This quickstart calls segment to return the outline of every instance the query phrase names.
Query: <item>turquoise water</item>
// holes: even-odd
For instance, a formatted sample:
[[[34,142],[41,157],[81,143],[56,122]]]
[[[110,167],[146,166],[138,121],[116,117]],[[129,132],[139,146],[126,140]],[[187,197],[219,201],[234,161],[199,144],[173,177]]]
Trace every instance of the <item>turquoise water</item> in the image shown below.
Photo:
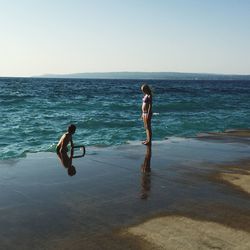
[[[107,146],[127,143],[131,141],[137,141],[145,138],[145,134],[140,116],[142,94],[139,87],[146,81],[140,80],[60,79],[11,78],[0,78],[0,112],[2,120],[0,130],[0,159],[24,157],[27,152],[54,151],[57,141],[70,123],[76,124],[77,128],[74,138],[75,144],[80,144],[96,146]],[[182,137],[193,136],[201,132],[219,132],[227,129],[250,128],[250,81],[179,81],[157,80],[147,80],[146,82],[152,87],[154,95],[153,120],[153,140],[160,140],[170,136],[178,136]]]

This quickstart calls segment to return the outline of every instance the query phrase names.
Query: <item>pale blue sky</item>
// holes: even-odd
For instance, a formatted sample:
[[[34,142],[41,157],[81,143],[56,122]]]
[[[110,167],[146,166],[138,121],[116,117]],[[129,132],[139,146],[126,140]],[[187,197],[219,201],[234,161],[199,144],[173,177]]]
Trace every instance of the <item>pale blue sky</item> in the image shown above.
[[[250,0],[112,0],[0,0],[0,76],[29,76],[51,73],[100,72],[121,71],[162,71],[242,74],[250,74]]]

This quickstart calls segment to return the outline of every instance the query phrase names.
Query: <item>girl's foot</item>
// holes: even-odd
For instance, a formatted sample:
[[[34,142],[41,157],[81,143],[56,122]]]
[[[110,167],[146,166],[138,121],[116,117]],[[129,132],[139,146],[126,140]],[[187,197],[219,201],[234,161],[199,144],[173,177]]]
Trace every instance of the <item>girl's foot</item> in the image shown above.
[[[142,143],[145,145],[151,145],[151,141],[146,141]]]

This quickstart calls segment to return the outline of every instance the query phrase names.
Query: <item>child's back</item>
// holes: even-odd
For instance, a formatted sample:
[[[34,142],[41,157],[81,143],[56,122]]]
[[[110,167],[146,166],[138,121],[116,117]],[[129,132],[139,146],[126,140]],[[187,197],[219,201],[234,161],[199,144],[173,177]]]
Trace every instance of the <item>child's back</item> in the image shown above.
[[[67,132],[68,133],[63,134],[57,145],[56,150],[57,148],[57,152],[62,151],[67,152],[67,145],[68,145],[71,140],[72,142],[72,135]]]
[[[68,127],[68,132],[67,132],[64,134],[63,135],[60,139],[56,147],[57,153],[62,152],[67,152],[67,147],[69,143],[71,143],[71,147],[73,147],[73,143],[72,136],[75,132],[76,128],[76,126],[72,124]]]

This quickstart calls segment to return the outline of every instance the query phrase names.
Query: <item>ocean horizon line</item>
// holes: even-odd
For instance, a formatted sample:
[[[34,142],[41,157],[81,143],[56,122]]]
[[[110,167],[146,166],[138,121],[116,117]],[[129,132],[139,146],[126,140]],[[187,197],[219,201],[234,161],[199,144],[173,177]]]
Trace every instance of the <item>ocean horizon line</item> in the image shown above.
[[[65,73],[59,74],[55,73],[51,73],[39,75],[25,76],[0,76],[0,78],[58,78],[63,79],[61,78],[72,79],[115,79],[120,80],[118,79],[145,80],[250,80],[250,74],[239,74],[217,73],[200,73],[182,72],[152,71],[112,71],[108,72],[94,72],[72,73]]]

